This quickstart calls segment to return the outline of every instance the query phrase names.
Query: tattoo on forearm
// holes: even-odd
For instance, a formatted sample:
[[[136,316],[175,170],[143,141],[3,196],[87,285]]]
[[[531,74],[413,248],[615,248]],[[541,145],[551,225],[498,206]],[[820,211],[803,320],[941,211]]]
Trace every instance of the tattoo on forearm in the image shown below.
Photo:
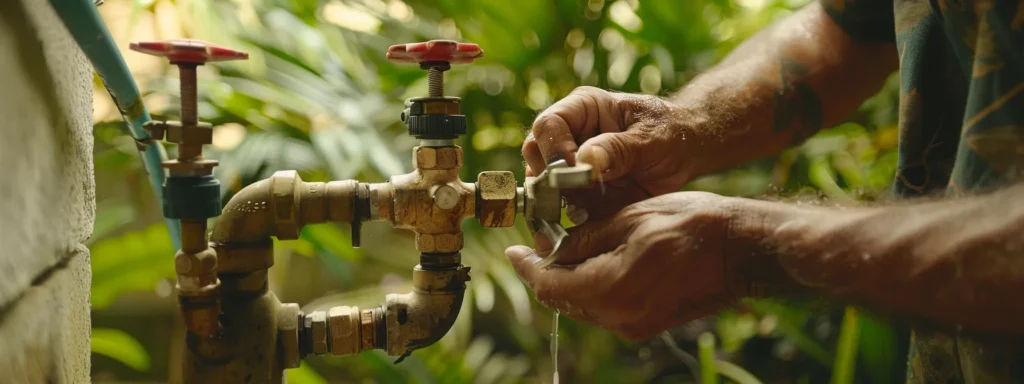
[[[802,141],[821,129],[823,124],[823,114],[821,102],[811,86],[804,81],[809,72],[806,66],[789,58],[783,57],[780,61],[780,73],[781,85],[776,94],[776,101],[774,113],[774,130],[778,132],[790,129],[795,129],[793,143]]]

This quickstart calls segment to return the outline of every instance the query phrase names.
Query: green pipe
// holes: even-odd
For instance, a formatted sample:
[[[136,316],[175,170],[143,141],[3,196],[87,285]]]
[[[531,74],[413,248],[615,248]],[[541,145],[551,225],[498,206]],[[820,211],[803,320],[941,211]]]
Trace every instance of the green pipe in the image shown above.
[[[143,125],[152,119],[144,105],[138,88],[122,56],[100,16],[95,4],[92,0],[49,0],[52,6],[79,46],[93,65],[129,128],[132,135],[138,143],[149,143],[142,152],[143,161],[150,183],[158,201],[163,202],[162,186],[165,180],[165,173],[160,164],[168,158],[161,144],[152,141],[148,132],[143,129]],[[180,248],[180,229],[177,219],[165,219],[175,249]]]

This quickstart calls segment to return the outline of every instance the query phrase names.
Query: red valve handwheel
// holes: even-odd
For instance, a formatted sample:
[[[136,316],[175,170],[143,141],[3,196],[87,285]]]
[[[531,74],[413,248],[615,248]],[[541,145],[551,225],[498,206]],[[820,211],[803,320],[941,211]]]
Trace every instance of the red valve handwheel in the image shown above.
[[[465,64],[483,56],[483,52],[477,44],[469,43],[460,43],[450,40],[432,40],[425,42],[394,45],[388,49],[387,56],[390,61],[405,63],[444,62],[455,64]]]
[[[167,57],[173,63],[181,63],[202,64],[208,62],[212,62],[248,59],[248,53],[222,47],[198,40],[188,39],[172,39],[174,40],[135,42],[130,44],[129,48],[135,51],[152,55]]]

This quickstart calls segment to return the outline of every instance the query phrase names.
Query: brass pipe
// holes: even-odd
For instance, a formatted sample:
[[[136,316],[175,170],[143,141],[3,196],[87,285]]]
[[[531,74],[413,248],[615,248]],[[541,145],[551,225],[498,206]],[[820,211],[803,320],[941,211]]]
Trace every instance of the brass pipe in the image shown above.
[[[358,307],[338,306],[304,315],[302,329],[299,333],[299,348],[301,356],[330,354],[337,355],[354,354],[373,349],[382,349],[392,356],[404,356],[417,349],[423,348],[436,342],[448,332],[456,320],[463,301],[470,268],[460,265],[458,254],[446,255],[450,264],[437,266],[437,269],[425,268],[422,264],[434,265],[424,260],[413,270],[413,291],[405,294],[388,294],[382,306],[360,311]],[[437,256],[425,255],[424,259]]]
[[[223,298],[222,318],[227,326],[221,339],[198,339],[190,345],[190,362],[207,368],[190,370],[195,374],[186,378],[201,382],[236,378],[211,366],[225,368],[243,360],[251,373],[262,375],[269,369],[270,382],[279,380],[282,372],[276,369],[297,367],[302,356],[309,354],[353,354],[372,349],[385,349],[389,355],[403,356],[434,343],[446,334],[455,322],[463,302],[470,269],[461,264],[460,252],[463,247],[462,220],[475,215],[485,227],[505,227],[513,225],[516,208],[516,181],[510,172],[484,172],[476,183],[465,183],[458,178],[458,171],[463,161],[461,148],[455,146],[421,147],[414,148],[413,160],[414,172],[393,176],[387,183],[369,184],[350,180],[325,183],[305,183],[292,171],[277,172],[270,178],[245,187],[228,202],[212,232],[210,241],[217,258],[216,273],[223,285],[219,297]],[[271,235],[283,240],[297,238],[304,225],[328,222],[351,222],[356,233],[360,222],[368,220],[386,220],[395,227],[414,231],[421,261],[413,270],[413,291],[406,294],[388,294],[383,305],[368,309],[344,306],[303,314],[295,304],[280,304],[267,289],[267,271],[274,263]],[[251,354],[255,347],[277,345],[261,361]],[[255,316],[267,326],[252,328],[249,316]],[[252,382],[268,382],[264,376],[254,376]],[[258,311],[266,310],[274,313],[254,315]]]
[[[283,305],[267,287],[267,271],[273,264],[272,235],[282,239],[296,239],[303,225],[335,221],[345,222],[353,219],[358,182],[351,180],[326,183],[304,183],[294,171],[276,172],[271,178],[255,183],[244,188],[227,203],[211,234],[208,255],[219,282],[217,294],[205,296],[207,306],[217,306],[219,311],[207,309],[201,312],[216,323],[217,313],[225,327],[213,337],[206,331],[188,328],[184,382],[226,382],[281,383],[283,368],[296,366],[287,357],[290,353],[277,347],[297,344],[284,342],[297,328],[291,318],[299,316],[295,304]],[[185,316],[197,316],[188,304],[195,300],[182,291],[182,306]]]
[[[442,269],[426,269],[421,265],[416,266],[413,273],[413,291],[405,294],[387,294],[384,307],[387,336],[385,349],[390,356],[404,356],[415,350],[429,346],[447,334],[457,318],[462,304],[470,269],[457,263]]]
[[[234,297],[224,300],[221,318],[226,325],[222,334],[215,338],[202,338],[190,333],[186,334],[186,348],[184,362],[183,382],[187,384],[196,383],[263,383],[278,384],[283,382],[283,363],[276,352],[278,347],[278,329],[283,321],[279,315],[286,306],[281,304],[273,292],[266,289],[262,294],[244,300]]]
[[[180,221],[181,229],[182,249],[175,254],[175,268],[177,276],[176,288],[179,296],[180,311],[187,331],[203,337],[213,337],[222,330],[218,320],[220,309],[219,293],[220,283],[215,273],[217,260],[215,252],[209,248],[205,239],[206,220],[188,220],[184,219]]]
[[[357,307],[343,306],[337,306],[324,310],[320,310],[299,316],[300,329],[298,333],[298,346],[299,356],[331,354],[340,356],[354,354],[373,349],[384,349],[386,341],[386,328],[384,320],[384,309],[380,307],[361,310]]]
[[[227,204],[222,211],[222,216],[214,227],[210,238],[218,257],[218,273],[244,273],[267,269],[273,265],[271,235],[283,240],[297,239],[302,226],[327,222],[350,222],[354,219],[355,193],[359,183],[353,180],[324,182],[303,182],[294,171],[275,172],[272,177],[252,184],[239,191]]]

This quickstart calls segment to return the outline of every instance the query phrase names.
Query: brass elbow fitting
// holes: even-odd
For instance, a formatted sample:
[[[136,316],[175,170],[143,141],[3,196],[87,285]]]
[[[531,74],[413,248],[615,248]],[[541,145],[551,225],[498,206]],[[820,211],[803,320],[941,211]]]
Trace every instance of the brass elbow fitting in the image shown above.
[[[218,273],[246,273],[270,268],[274,263],[270,237],[275,236],[279,239],[297,239],[303,226],[327,222],[351,222],[355,216],[357,181],[351,180],[327,182],[303,182],[295,171],[279,171],[269,178],[252,184],[238,192],[223,209],[222,216],[213,229],[211,239],[218,258]]]
[[[449,267],[441,269],[429,269],[420,264],[413,271],[413,291],[405,294],[391,294],[387,296],[384,307],[387,339],[386,352],[392,356],[404,356],[417,349],[423,348],[436,342],[446,334],[454,323],[461,308],[469,275],[470,268],[457,263]]]

